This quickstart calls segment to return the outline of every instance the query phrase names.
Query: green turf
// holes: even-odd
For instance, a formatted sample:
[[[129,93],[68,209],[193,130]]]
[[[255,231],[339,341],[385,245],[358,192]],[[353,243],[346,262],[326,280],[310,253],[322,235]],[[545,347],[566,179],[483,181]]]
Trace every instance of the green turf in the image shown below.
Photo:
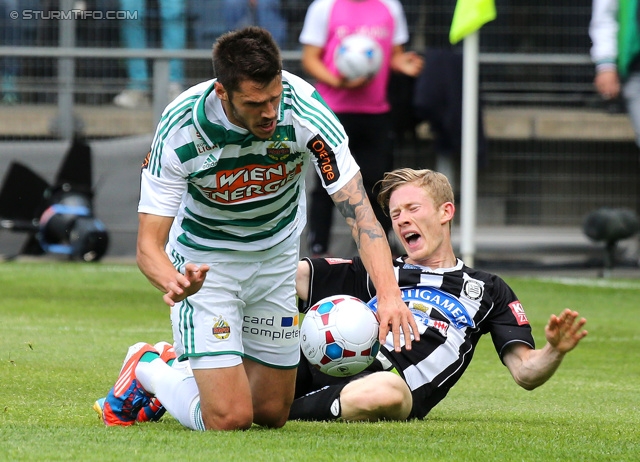
[[[105,428],[90,407],[113,384],[128,346],[139,341],[153,342],[170,338],[168,311],[161,298],[134,266],[101,264],[21,263],[0,263],[0,282],[4,295],[0,304],[0,460],[162,460],[287,461],[423,461],[427,460],[500,461],[623,461],[640,460],[640,281],[592,281],[507,278],[518,295],[534,327],[536,342],[544,344],[543,329],[549,315],[569,306],[588,318],[589,336],[565,360],[557,374],[544,386],[530,393],[517,387],[497,358],[489,338],[485,336],[466,375],[425,421],[373,423],[322,423],[290,422],[279,430],[252,429],[244,432],[200,433],[186,430],[168,415],[160,422],[125,428]]]

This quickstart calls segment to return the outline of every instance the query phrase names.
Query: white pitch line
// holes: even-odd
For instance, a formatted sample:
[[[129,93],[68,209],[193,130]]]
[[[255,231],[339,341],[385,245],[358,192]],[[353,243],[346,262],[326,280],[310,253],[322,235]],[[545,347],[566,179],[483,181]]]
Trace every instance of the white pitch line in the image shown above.
[[[608,288],[621,289],[640,290],[640,281],[630,281],[612,280],[604,279],[582,278],[557,277],[555,278],[536,278],[538,281],[555,283],[573,286],[597,287]]]

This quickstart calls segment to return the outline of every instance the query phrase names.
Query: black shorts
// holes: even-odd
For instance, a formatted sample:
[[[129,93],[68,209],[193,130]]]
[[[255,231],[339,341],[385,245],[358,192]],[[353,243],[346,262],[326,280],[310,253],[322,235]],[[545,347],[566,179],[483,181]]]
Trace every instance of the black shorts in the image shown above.
[[[347,377],[334,377],[324,373],[313,367],[302,353],[297,371],[295,394],[295,399],[305,395],[311,392],[319,390],[327,386],[336,385],[344,385],[358,379],[379,371],[383,370],[380,363],[376,360],[373,364],[363,371],[355,375]]]

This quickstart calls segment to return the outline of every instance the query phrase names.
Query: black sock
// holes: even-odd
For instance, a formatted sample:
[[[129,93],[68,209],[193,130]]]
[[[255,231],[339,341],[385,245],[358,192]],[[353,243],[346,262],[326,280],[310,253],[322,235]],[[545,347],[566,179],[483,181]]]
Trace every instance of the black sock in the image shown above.
[[[347,383],[331,385],[321,388],[320,390],[314,391],[294,400],[289,415],[289,420],[304,420],[317,421],[336,420],[341,416],[340,393]]]

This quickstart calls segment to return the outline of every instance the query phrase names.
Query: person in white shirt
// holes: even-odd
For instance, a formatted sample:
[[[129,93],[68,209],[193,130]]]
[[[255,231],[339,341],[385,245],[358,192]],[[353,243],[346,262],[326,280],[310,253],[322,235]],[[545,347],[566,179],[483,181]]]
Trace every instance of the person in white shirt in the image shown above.
[[[596,72],[594,84],[599,94],[606,100],[613,100],[622,95],[633,126],[636,138],[636,143],[640,148],[640,11],[638,7],[638,0],[593,0],[592,15],[589,30],[589,34],[592,41],[591,54],[592,61],[596,64]]]

